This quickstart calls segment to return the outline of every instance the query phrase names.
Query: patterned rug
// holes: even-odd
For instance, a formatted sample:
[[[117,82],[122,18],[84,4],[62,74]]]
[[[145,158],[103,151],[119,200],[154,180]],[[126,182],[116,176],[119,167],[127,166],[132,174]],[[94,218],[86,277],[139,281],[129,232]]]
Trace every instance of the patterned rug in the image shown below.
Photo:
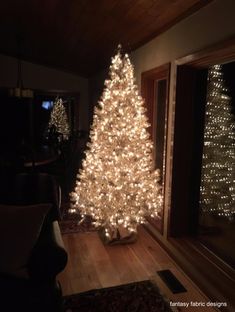
[[[87,232],[96,231],[96,229],[92,224],[92,219],[87,217],[84,222],[80,223],[79,222],[81,221],[81,217],[76,213],[70,213],[69,211],[70,207],[70,203],[62,203],[61,208],[62,206],[62,219],[63,220],[59,221],[60,229],[62,234],[81,233]]]
[[[140,282],[107,288],[95,290],[64,297],[65,312],[170,312],[174,311],[170,307],[168,302],[163,297],[160,293],[156,285],[150,281],[143,281]]]

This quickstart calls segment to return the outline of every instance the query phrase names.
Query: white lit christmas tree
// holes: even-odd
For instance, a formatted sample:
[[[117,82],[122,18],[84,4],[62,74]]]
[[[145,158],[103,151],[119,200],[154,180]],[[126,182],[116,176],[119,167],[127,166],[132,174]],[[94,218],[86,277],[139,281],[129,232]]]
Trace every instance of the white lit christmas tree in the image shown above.
[[[62,136],[62,140],[68,140],[69,138],[70,132],[67,115],[66,112],[63,102],[64,101],[60,98],[57,98],[55,101],[50,117],[49,124],[49,129],[54,127],[56,133],[57,133]]]
[[[146,118],[144,104],[134,80],[134,71],[128,55],[122,56],[119,45],[118,53],[113,57],[109,72],[110,78],[105,81],[105,88],[102,96],[95,110],[92,128],[90,134],[90,143],[77,178],[75,191],[71,195],[73,204],[72,208],[84,217],[88,215],[92,217],[95,226],[104,228],[106,237],[112,239],[121,228],[130,233],[137,232],[137,225],[145,222],[147,216],[157,217],[162,209],[162,190],[159,184],[159,170],[153,170],[153,161],[152,157],[153,145],[150,139],[147,129],[149,125]]]
[[[224,216],[231,220],[235,214],[235,126],[234,119],[231,112],[231,99],[228,95],[228,91],[224,82],[221,65],[214,65],[209,69],[208,76],[208,84],[204,140],[203,158],[202,165],[201,196],[200,201],[202,212],[208,212],[218,216]]]

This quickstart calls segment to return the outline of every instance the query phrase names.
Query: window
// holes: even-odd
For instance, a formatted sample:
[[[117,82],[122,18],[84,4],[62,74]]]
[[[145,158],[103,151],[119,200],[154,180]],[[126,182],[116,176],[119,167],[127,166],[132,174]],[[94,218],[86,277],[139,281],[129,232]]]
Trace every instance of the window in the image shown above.
[[[164,194],[165,178],[166,147],[167,129],[168,99],[168,90],[169,80],[170,64],[166,64],[146,72],[142,73],[142,94],[145,100],[147,111],[148,118],[151,125],[150,128],[150,136],[154,143],[154,159],[155,169],[160,169],[161,177],[161,182],[163,189]],[[155,227],[163,234],[164,216],[164,210],[160,219],[149,219],[149,222]]]
[[[169,232],[171,237],[192,237],[210,251],[212,257],[216,256],[219,260],[219,266],[224,269],[223,261],[235,269],[235,255],[233,242],[235,223],[234,217],[235,207],[234,189],[235,127],[235,82],[235,43],[233,39],[222,44],[209,49],[181,59],[177,61],[177,78],[174,137],[172,182],[172,191]]]
[[[42,103],[42,108],[44,108],[46,110],[51,110],[53,106],[53,101],[45,100],[43,100]]]
[[[200,190],[199,211],[199,220],[197,234],[198,239],[222,259],[235,268],[235,254],[233,238],[235,237],[235,103],[235,62],[231,62],[224,64],[217,64],[208,68],[207,91],[206,95],[203,149]]]

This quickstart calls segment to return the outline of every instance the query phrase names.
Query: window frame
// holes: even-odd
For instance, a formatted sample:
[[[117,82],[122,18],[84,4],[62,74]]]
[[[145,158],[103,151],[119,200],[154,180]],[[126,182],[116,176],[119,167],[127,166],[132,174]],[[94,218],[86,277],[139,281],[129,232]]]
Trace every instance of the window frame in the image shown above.
[[[162,167],[161,169],[162,179],[161,179],[163,191],[163,209],[161,219],[157,218],[149,218],[148,221],[151,224],[163,235],[164,230],[165,202],[165,182],[166,176],[167,142],[168,128],[167,126],[168,122],[169,100],[169,93],[170,71],[170,63],[167,63],[147,71],[141,73],[141,93],[145,101],[145,106],[147,110],[147,116],[150,123],[149,131],[151,140],[154,142],[154,153],[153,151],[154,167],[156,163],[156,154],[157,146],[156,148],[157,134],[157,124],[163,122],[162,127],[164,127],[164,133],[163,137],[157,137],[161,141],[162,147]],[[158,91],[157,87],[157,83],[162,80],[166,80],[166,90],[164,108],[164,120],[158,119],[157,110],[158,103],[157,100]]]

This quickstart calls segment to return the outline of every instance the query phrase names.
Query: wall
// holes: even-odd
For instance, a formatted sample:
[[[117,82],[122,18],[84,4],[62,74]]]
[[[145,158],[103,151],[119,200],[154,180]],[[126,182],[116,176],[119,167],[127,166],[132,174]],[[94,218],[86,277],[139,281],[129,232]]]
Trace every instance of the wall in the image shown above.
[[[78,92],[80,95],[79,112],[79,128],[83,130],[87,130],[89,126],[88,123],[88,80],[79,76],[44,66],[31,63],[27,62],[22,62],[22,74],[24,87],[33,89],[53,91],[56,90],[75,92]],[[17,59],[12,57],[5,56],[0,54],[0,87],[15,87],[17,82]]]

